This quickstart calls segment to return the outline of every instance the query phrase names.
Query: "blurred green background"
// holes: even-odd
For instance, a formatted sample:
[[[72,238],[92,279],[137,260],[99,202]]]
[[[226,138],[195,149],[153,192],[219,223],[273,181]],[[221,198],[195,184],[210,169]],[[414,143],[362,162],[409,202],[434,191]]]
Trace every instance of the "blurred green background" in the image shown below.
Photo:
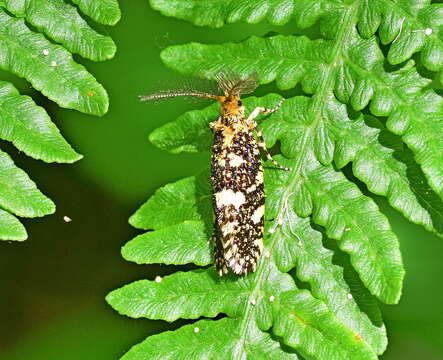
[[[192,174],[207,166],[208,154],[189,155],[172,155],[159,151],[148,142],[147,136],[156,127],[175,118],[184,111],[204,107],[205,103],[191,103],[178,99],[159,104],[143,104],[138,102],[137,95],[161,88],[165,80],[173,82],[175,75],[160,62],[159,53],[166,46],[194,41],[213,43],[241,40],[250,35],[263,35],[271,31],[294,33],[293,24],[280,28],[264,24],[255,25],[235,24],[219,29],[198,28],[184,22],[164,17],[150,9],[147,0],[121,0],[122,20],[115,28],[98,28],[104,33],[111,35],[118,45],[118,52],[114,60],[102,63],[94,63],[79,59],[109,91],[111,105],[109,113],[101,119],[59,108],[33,91],[22,80],[11,78],[22,92],[32,94],[36,101],[45,106],[64,135],[85,158],[74,165],[46,164],[27,158],[5,143],[1,144],[38,184],[41,190],[57,203],[57,212],[52,216],[25,221],[30,237],[25,243],[0,243],[1,296],[0,335],[0,360],[104,360],[117,359],[130,347],[149,335],[168,328],[166,322],[130,319],[119,315],[105,303],[104,298],[109,291],[137,279],[153,277],[169,271],[167,266],[143,266],[125,262],[120,255],[120,247],[138,233],[127,224],[128,217],[160,186]],[[382,359],[397,360],[421,359],[432,360],[443,359],[443,288],[440,276],[443,272],[443,241],[403,219],[401,215],[388,207],[383,199],[376,198],[390,220],[395,232],[399,235],[407,272],[403,297],[399,305],[382,307],[390,338],[390,345]],[[258,89],[260,95],[276,90],[272,84]],[[62,221],[65,215],[73,219],[69,224]],[[174,328],[181,325],[176,321]]]

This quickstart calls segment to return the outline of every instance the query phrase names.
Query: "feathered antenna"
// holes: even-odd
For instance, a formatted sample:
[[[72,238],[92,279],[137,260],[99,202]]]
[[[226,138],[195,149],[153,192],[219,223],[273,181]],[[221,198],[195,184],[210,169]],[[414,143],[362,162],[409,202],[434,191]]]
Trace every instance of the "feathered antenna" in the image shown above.
[[[215,78],[218,86],[225,96],[235,95],[236,96],[254,91],[258,84],[258,76],[255,72],[243,77],[236,74],[229,70],[225,69],[217,74]],[[143,95],[139,96],[139,101],[153,101],[168,98],[183,96],[190,96],[213,99],[218,101],[222,101],[224,97],[222,96],[216,95],[201,91],[190,89],[181,89],[177,90],[164,90],[148,95]]]
[[[139,98],[140,101],[149,101],[162,99],[167,98],[183,96],[193,96],[213,99],[218,100],[218,96],[216,95],[211,94],[194,90],[165,90],[153,94],[147,95],[140,95]]]

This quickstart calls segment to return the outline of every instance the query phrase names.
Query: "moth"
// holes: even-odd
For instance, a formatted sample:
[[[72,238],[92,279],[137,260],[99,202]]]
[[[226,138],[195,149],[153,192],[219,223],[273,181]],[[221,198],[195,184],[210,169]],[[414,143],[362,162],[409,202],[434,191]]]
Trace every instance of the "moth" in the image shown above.
[[[260,149],[276,167],[287,171],[292,170],[279,164],[271,157],[255,120],[259,114],[270,114],[279,109],[282,104],[283,99],[272,109],[257,107],[246,117],[245,108],[240,98],[242,94],[251,93],[258,85],[256,73],[241,77],[229,72],[223,71],[216,77],[219,88],[223,95],[216,95],[195,90],[169,91],[146,96],[141,96],[139,100],[146,101],[181,96],[193,96],[207,98],[218,101],[221,105],[219,118],[209,124],[214,136],[212,145],[211,166],[212,200],[215,218],[212,238],[214,246],[214,260],[215,266],[220,276],[226,274],[229,270],[240,276],[255,271],[263,249],[265,202],[265,196],[263,180],[263,170],[260,153]]]

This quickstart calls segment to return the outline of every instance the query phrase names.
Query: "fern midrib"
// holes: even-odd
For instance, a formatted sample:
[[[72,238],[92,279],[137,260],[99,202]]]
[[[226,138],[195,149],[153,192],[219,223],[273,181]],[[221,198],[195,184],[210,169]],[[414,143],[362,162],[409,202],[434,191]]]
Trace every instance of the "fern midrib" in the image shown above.
[[[304,177],[304,181],[309,180],[304,175],[302,171],[305,159],[306,160],[308,152],[308,145],[312,145],[313,135],[319,123],[323,117],[324,106],[328,97],[333,96],[333,82],[338,63],[338,56],[342,54],[342,47],[345,42],[345,36],[348,32],[356,23],[355,13],[360,1],[357,1],[348,8],[347,13],[343,18],[342,24],[344,24],[340,30],[334,44],[333,51],[333,55],[328,66],[328,73],[325,80],[323,77],[323,83],[319,88],[321,89],[312,98],[312,105],[309,110],[314,114],[314,120],[306,129],[298,154],[295,165],[289,179],[288,189],[293,189],[300,177]],[[282,212],[285,202],[280,201],[283,206],[280,205],[278,213]],[[286,196],[290,196],[288,192]]]
[[[342,21],[342,26],[335,41],[327,75],[320,87],[320,91],[313,96],[313,100],[312,111],[315,115],[315,119],[307,129],[304,134],[301,145],[295,165],[291,173],[292,177],[287,188],[285,199],[290,196],[289,192],[295,185],[298,180],[298,175],[302,175],[302,171],[309,144],[312,144],[312,134],[316,129],[319,122],[322,117],[325,102],[324,99],[332,94],[333,90],[332,86],[336,69],[339,58],[342,52],[342,47],[345,42],[345,37],[348,32],[356,23],[356,11],[361,0],[354,3],[347,9]],[[261,288],[265,280],[265,274],[269,273],[269,262],[272,258],[272,254],[271,257],[262,256],[262,261],[259,265],[256,284],[249,297],[246,306],[240,325],[240,337],[243,349],[246,351],[245,346],[250,322],[255,320],[253,315],[257,294],[262,291]],[[267,248],[271,254],[277,240],[277,236],[274,233],[270,238]],[[284,205],[285,201],[280,201],[278,215],[278,219],[284,209]],[[243,360],[242,354],[236,355],[233,360]]]

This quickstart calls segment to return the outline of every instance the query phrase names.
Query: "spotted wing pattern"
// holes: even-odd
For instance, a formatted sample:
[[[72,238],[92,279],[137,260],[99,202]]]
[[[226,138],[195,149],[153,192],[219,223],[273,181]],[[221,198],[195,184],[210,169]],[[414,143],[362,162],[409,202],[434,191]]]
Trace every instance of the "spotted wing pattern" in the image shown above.
[[[221,276],[230,270],[237,274],[241,275],[254,272],[263,247],[264,205],[263,170],[258,146],[250,129],[241,121],[229,121],[229,125],[219,117],[218,124],[213,125],[214,133],[214,142],[212,150],[211,179],[213,191],[213,202],[215,217],[213,239],[215,246],[215,265]]]

